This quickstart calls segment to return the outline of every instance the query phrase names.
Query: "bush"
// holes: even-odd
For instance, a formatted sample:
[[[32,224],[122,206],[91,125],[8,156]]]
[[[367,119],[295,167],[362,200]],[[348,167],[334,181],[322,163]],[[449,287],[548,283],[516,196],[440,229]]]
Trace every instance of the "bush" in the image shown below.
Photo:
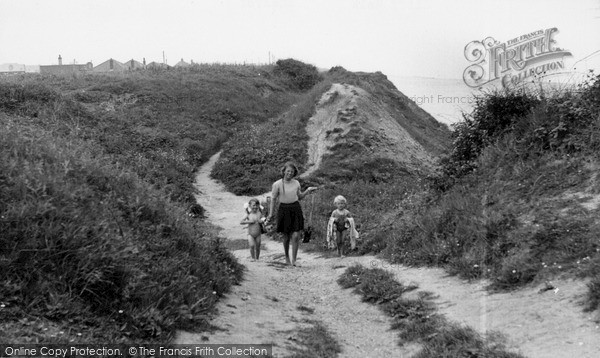
[[[291,59],[286,59],[282,60],[278,60],[274,70],[274,74],[283,78],[291,84],[291,88],[302,91],[305,91],[310,89],[321,80],[321,78],[315,66],[307,64],[297,60]]]
[[[524,91],[505,90],[489,93],[476,97],[473,112],[468,115],[463,115],[464,121],[454,124],[453,139],[454,139],[451,154],[442,160],[442,174],[444,178],[455,179],[461,177],[472,171],[476,166],[476,161],[483,149],[514,128],[516,124],[532,111],[539,101],[535,96]],[[447,189],[447,185],[441,185],[441,189]]]

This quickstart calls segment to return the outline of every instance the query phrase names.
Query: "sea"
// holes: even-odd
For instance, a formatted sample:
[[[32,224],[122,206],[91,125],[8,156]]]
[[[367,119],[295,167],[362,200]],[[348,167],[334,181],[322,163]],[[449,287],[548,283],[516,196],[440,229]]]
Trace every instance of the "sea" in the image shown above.
[[[387,76],[397,89],[434,117],[438,121],[447,125],[452,129],[452,124],[463,121],[463,115],[472,113],[474,105],[474,96],[489,92],[495,89],[501,89],[498,84],[487,85],[482,88],[472,88],[466,85],[462,79],[456,79],[420,77]],[[587,81],[594,72],[587,69],[579,71],[570,71],[548,75],[531,83],[523,84],[530,89],[538,92],[542,90],[548,94],[555,91],[560,92],[565,89],[576,89],[581,84]]]
[[[452,124],[463,120],[463,113],[470,113],[473,108],[474,96],[479,90],[468,87],[461,79],[448,79],[424,77],[414,77],[388,76],[388,79],[394,84],[397,89],[412,100],[430,114],[438,121],[447,125],[451,128]]]

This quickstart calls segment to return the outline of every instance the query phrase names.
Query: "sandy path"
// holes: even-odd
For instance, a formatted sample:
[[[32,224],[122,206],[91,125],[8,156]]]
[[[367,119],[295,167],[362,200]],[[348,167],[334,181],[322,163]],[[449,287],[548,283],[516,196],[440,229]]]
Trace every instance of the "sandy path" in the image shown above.
[[[427,268],[419,269],[389,264],[372,257],[362,257],[353,259],[366,266],[383,268],[394,273],[399,282],[417,284],[421,290],[433,292],[437,297],[436,302],[440,311],[450,320],[471,326],[483,334],[498,331],[506,335],[508,347],[529,357],[582,357],[591,358],[600,357],[600,318],[598,313],[583,313],[582,303],[587,291],[586,283],[579,280],[553,280],[553,285],[559,290],[540,293],[538,286],[532,286],[509,293],[490,294],[485,289],[486,282],[469,283],[454,277],[449,277],[443,270]],[[345,84],[333,84],[330,90],[324,94],[318,104],[316,113],[307,123],[309,157],[310,165],[308,172],[316,170],[321,162],[321,157],[335,141],[326,133],[337,127],[345,132],[349,125],[340,121],[337,114],[349,108],[355,108],[358,113],[369,112],[366,118],[379,118],[387,116],[385,111],[377,111],[375,107],[369,105],[368,96],[362,89]],[[389,125],[398,123],[378,120],[376,125],[387,126],[383,132],[392,136],[394,141],[408,141],[404,134],[394,130]],[[330,100],[335,92],[337,96],[335,101]],[[419,156],[418,161],[423,163],[423,158]],[[589,205],[595,205],[597,201],[592,201]],[[410,152],[406,147],[403,151]]]
[[[560,290],[538,293],[540,287],[530,287],[510,293],[490,294],[484,289],[484,282],[470,283],[447,275],[442,269],[412,268],[387,263],[371,256],[327,259],[314,254],[299,252],[298,264],[302,267],[292,268],[284,267],[282,244],[265,237],[260,262],[251,262],[248,250],[237,250],[233,253],[247,268],[246,278],[240,286],[234,286],[233,291],[218,306],[219,314],[212,323],[224,330],[208,334],[180,333],[176,343],[248,343],[252,344],[273,343],[275,357],[286,356],[296,344],[294,331],[305,324],[304,319],[319,319],[336,338],[343,348],[342,357],[409,357],[408,351],[397,345],[397,335],[389,330],[390,322],[376,307],[360,302],[359,296],[340,288],[335,281],[345,268],[355,263],[370,267],[378,267],[393,272],[399,282],[417,284],[420,290],[434,292],[440,312],[451,320],[468,325],[483,333],[497,331],[505,334],[509,348],[532,358],[551,358],[570,357],[593,358],[600,357],[600,328],[593,313],[583,313],[581,304],[586,291],[585,282],[573,280],[554,280],[552,284]],[[207,210],[209,220],[223,229],[221,235],[233,240],[245,238],[245,232],[239,224],[243,211],[243,204],[249,199],[226,192],[223,186],[209,178],[209,172],[219,156],[214,156],[198,173],[197,184],[202,193],[197,199]],[[297,309],[300,305],[314,309],[313,315]]]
[[[224,329],[213,333],[194,334],[180,331],[175,343],[254,344],[274,344],[274,357],[281,357],[291,353],[290,349],[296,345],[294,332],[305,324],[304,319],[320,320],[335,337],[343,348],[342,357],[400,357],[406,354],[397,344],[397,334],[389,330],[390,320],[372,305],[360,302],[360,297],[349,290],[341,289],[336,280],[346,267],[354,263],[352,258],[320,259],[317,255],[299,252],[297,263],[301,266],[294,268],[284,266],[283,248],[281,243],[264,236],[260,262],[251,262],[248,249],[232,251],[247,268],[245,279],[240,286],[234,286],[232,292],[218,304],[219,314],[211,323]],[[196,182],[201,193],[197,199],[207,210],[208,220],[222,228],[220,235],[232,240],[245,239],[245,232],[239,222],[243,214],[243,205],[250,198],[229,194],[222,185],[209,178],[209,172],[219,156],[215,155],[198,173]],[[299,306],[315,309],[312,314],[299,310]]]
[[[531,358],[600,358],[600,327],[598,321],[598,313],[584,313],[582,304],[587,290],[585,282],[567,279],[551,281],[558,291],[551,290],[540,293],[541,286],[534,285],[512,292],[491,294],[485,290],[485,281],[470,283],[455,277],[450,277],[442,269],[428,268],[408,268],[401,265],[393,265],[377,259],[370,259],[368,263],[373,267],[381,267],[394,273],[398,281],[406,283],[412,282],[418,285],[420,290],[433,292],[437,296],[435,300],[439,311],[452,321],[470,326],[483,334],[495,332],[501,332],[507,340],[507,348]]]
[[[398,282],[418,284],[420,290],[434,292],[439,311],[452,321],[468,325],[484,334],[496,331],[505,335],[509,349],[531,358],[600,358],[600,326],[598,313],[585,313],[581,307],[587,290],[584,282],[576,280],[553,280],[553,285],[559,290],[539,293],[540,286],[531,286],[511,293],[489,294],[484,288],[485,282],[470,283],[447,275],[442,269],[428,268],[411,268],[387,263],[371,256],[328,259],[300,251],[297,268],[284,267],[283,249],[281,244],[264,237],[260,262],[251,262],[248,250],[238,250],[233,253],[247,268],[245,281],[234,289],[218,306],[219,314],[212,323],[224,330],[208,334],[180,333],[175,343],[248,343],[252,344],[273,343],[275,357],[286,356],[296,344],[294,331],[303,326],[305,318],[320,320],[336,338],[343,348],[342,357],[410,357],[410,349],[397,346],[397,334],[389,331],[390,321],[374,306],[360,302],[359,297],[348,290],[342,290],[335,281],[345,268],[355,263],[370,267],[379,267],[394,273]],[[207,209],[209,221],[222,228],[221,235],[231,240],[245,239],[245,232],[239,224],[243,213],[243,205],[250,198],[236,196],[226,191],[222,185],[210,179],[209,174],[218,157],[217,154],[200,169],[195,182],[201,193],[196,200]],[[357,105],[355,95],[348,86],[335,85],[321,99],[317,113],[308,123],[310,170],[318,168],[321,157],[331,143],[326,131],[335,128],[338,110]],[[337,90],[342,96],[327,109],[328,99]],[[297,309],[299,305],[314,309],[313,315]]]

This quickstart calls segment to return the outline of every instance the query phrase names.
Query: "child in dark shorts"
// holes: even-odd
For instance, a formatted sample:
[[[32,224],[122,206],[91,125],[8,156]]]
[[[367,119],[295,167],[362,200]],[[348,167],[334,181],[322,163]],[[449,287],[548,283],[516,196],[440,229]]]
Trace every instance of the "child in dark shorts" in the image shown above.
[[[332,213],[331,217],[334,221],[333,222],[338,255],[340,257],[344,257],[344,246],[343,244],[345,240],[349,235],[350,224],[349,219],[353,217],[350,212],[346,208],[347,201],[344,196],[339,195],[334,199],[334,203],[336,208]]]

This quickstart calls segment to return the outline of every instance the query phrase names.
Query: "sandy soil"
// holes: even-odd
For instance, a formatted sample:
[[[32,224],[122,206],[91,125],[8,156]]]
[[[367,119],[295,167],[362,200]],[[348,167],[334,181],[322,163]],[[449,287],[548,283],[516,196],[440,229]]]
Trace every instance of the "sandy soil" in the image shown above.
[[[597,314],[583,313],[582,304],[586,290],[585,282],[567,279],[551,281],[555,289],[540,292],[541,286],[531,286],[514,292],[491,294],[484,289],[485,282],[470,283],[447,275],[442,269],[412,268],[390,264],[371,256],[339,258],[327,258],[314,254],[300,252],[297,263],[301,266],[293,268],[284,265],[282,244],[264,236],[260,262],[253,262],[247,249],[232,252],[247,268],[245,281],[217,305],[219,313],[211,323],[223,329],[212,333],[195,334],[180,332],[175,343],[228,343],[273,344],[275,357],[286,356],[297,343],[295,332],[306,324],[305,319],[314,319],[322,322],[344,348],[341,357],[409,357],[417,347],[398,347],[397,334],[389,330],[390,320],[372,305],[360,302],[359,296],[341,288],[335,280],[347,267],[357,263],[370,267],[379,267],[394,273],[399,282],[417,284],[420,290],[433,292],[440,312],[453,321],[468,325],[482,333],[499,332],[505,336],[508,348],[532,358],[569,357],[600,358],[600,329]],[[215,155],[197,174],[196,184],[201,192],[197,199],[207,210],[208,220],[222,228],[221,235],[232,240],[245,239],[245,232],[239,222],[243,215],[243,205],[249,198],[229,194],[222,185],[210,179],[209,172],[219,156]],[[312,170],[318,166],[319,156],[326,151],[326,146],[316,147],[317,143],[325,142],[325,132],[317,126],[311,127],[309,123]],[[320,122],[326,121],[341,108],[323,98],[320,107],[337,106],[333,108],[322,108]],[[341,106],[355,105],[342,99]],[[361,93],[347,88],[344,93]],[[298,307],[314,309],[312,314]],[[332,87],[340,92],[344,88]]]
[[[296,267],[284,266],[283,244],[263,236],[263,248],[259,261],[253,262],[247,249],[232,252],[247,268],[245,279],[241,286],[234,286],[232,292],[218,306],[219,314],[212,323],[224,329],[213,333],[193,334],[181,331],[175,343],[254,344],[274,344],[274,356],[281,357],[291,353],[291,348],[297,345],[295,332],[306,324],[305,319],[316,319],[323,323],[343,347],[342,357],[398,357],[406,353],[397,344],[396,334],[389,330],[390,322],[376,307],[360,302],[360,297],[349,290],[341,289],[336,280],[346,267],[353,264],[355,260],[351,258],[324,259],[315,254],[299,253]],[[243,215],[243,205],[250,197],[236,196],[225,191],[223,186],[209,178],[210,170],[218,158],[217,154],[198,172],[197,185],[201,192],[197,200],[205,207],[209,220],[222,228],[221,235],[231,240],[245,239],[246,233],[239,223]],[[299,310],[301,306],[315,310],[312,314]]]
[[[328,148],[339,142],[343,141],[351,129],[359,128],[365,137],[370,139],[366,149],[373,155],[390,158],[402,163],[408,168],[417,169],[432,168],[434,160],[426,151],[394,118],[378,100],[361,88],[347,84],[333,84],[331,88],[324,94],[317,105],[316,112],[309,120],[307,124],[307,132],[309,136],[308,150],[309,160],[309,169],[301,175],[307,176],[319,167],[323,154],[328,153]]]

